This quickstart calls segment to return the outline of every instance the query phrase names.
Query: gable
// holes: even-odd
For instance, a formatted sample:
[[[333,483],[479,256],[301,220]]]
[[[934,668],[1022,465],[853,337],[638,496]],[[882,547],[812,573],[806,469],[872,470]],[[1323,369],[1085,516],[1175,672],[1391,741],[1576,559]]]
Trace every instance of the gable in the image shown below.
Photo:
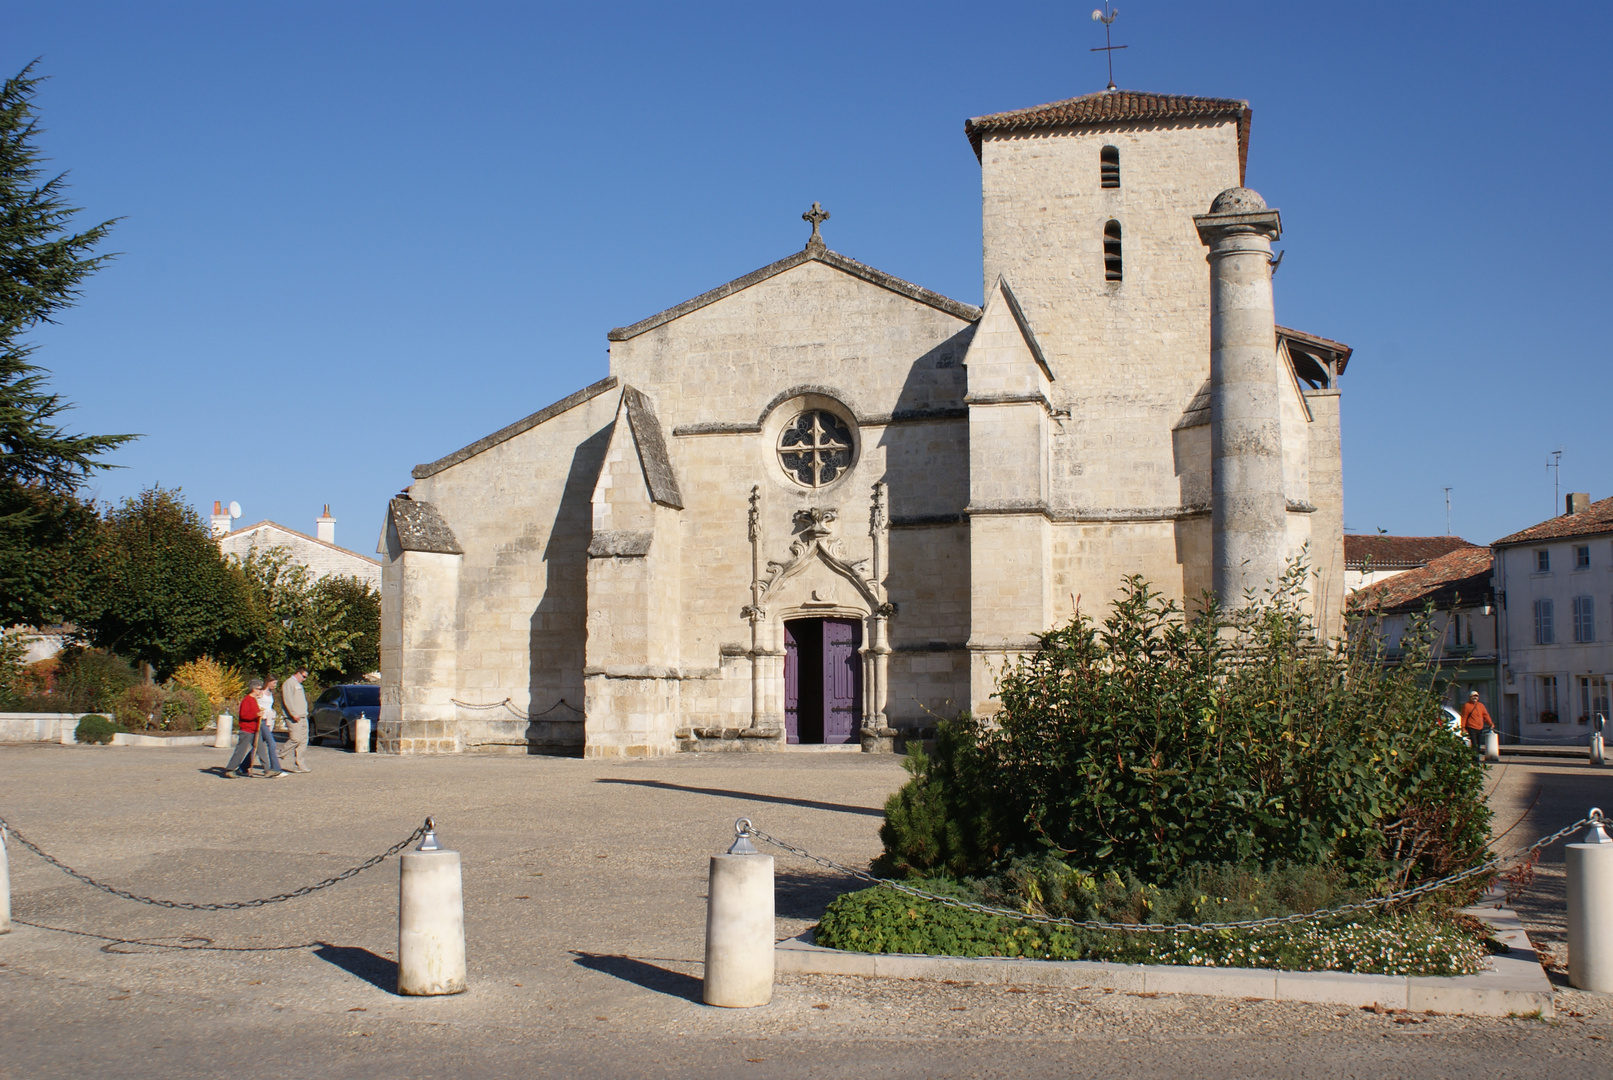
[[[979,318],[980,309],[948,298],[817,245],[810,244],[806,249],[631,325],[611,330],[607,335],[609,341],[625,341],[703,308],[808,262],[817,261],[856,278],[969,321]]]
[[[967,356],[969,400],[975,402],[1037,398],[1046,401],[1053,376],[1041,347],[1026,315],[1006,278],[1000,276],[988,296],[986,307],[973,336]]]
[[[766,275],[718,295],[711,294],[612,335],[611,372],[653,399],[662,422],[677,436],[693,425],[745,426],[749,430],[783,389],[812,386],[844,403],[862,423],[866,418],[962,407],[962,357],[979,310],[927,293],[915,296],[916,287],[890,287],[895,280],[869,280],[874,271],[852,273],[833,253],[807,254],[770,267]]]

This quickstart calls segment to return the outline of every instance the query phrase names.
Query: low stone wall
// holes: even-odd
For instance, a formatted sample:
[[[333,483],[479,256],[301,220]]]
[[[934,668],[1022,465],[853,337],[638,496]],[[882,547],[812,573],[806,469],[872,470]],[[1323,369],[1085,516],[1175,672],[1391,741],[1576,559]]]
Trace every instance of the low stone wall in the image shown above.
[[[84,715],[99,715],[111,721],[113,714],[47,713],[0,713],[0,744],[57,743],[64,745],[77,745],[76,733],[77,725]],[[169,747],[213,744],[215,735],[201,733],[173,736],[157,736],[134,733],[120,732],[114,734],[111,745]]]
[[[47,742],[72,742],[72,734],[83,714],[69,713],[0,713],[0,744]],[[68,737],[63,739],[64,726]]]

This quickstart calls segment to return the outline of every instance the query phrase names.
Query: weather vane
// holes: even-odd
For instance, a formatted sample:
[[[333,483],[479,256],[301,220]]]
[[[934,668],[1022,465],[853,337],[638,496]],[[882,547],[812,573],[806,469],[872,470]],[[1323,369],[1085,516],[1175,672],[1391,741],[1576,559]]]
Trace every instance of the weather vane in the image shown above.
[[[1109,79],[1107,90],[1113,91],[1117,89],[1113,76],[1113,51],[1127,48],[1127,45],[1113,46],[1111,38],[1111,28],[1113,23],[1118,15],[1118,9],[1111,9],[1109,2],[1105,0],[1105,7],[1101,10],[1093,10],[1092,19],[1105,25],[1106,46],[1094,48],[1089,51],[1103,51],[1107,54],[1109,74]]]

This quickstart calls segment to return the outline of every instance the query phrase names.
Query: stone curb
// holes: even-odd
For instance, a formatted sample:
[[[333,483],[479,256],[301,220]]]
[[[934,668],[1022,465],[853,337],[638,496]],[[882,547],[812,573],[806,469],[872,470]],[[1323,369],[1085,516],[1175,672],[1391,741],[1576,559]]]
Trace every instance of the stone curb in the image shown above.
[[[846,952],[815,945],[811,931],[776,944],[775,963],[777,972],[1109,989],[1137,993],[1189,994],[1234,999],[1253,998],[1467,1015],[1498,1016],[1538,1013],[1545,1018],[1554,1017],[1553,988],[1515,913],[1506,909],[1485,907],[1462,909],[1492,926],[1498,939],[1511,951],[1491,957],[1493,969],[1463,977],[1410,977],[1334,972],[1306,972],[1003,958],[976,958]]]

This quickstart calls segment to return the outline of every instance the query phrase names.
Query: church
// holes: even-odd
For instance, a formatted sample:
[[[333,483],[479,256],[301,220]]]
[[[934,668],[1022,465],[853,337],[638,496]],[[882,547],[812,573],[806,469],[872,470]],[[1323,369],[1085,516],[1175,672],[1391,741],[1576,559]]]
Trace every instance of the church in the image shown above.
[[[1344,599],[1339,383],[1350,347],[1276,324],[1271,285],[1281,215],[1243,185],[1252,113],[1246,101],[1113,91],[966,121],[965,134],[982,170],[983,308],[943,296],[831,250],[823,233],[830,214],[813,204],[805,248],[671,308],[609,332],[609,376],[412,472],[413,483],[390,503],[378,551],[383,569],[381,751],[399,753],[515,752],[634,758],[686,751],[774,751],[812,743],[890,750],[908,733],[965,710],[991,715],[997,675],[1078,609],[1101,620],[1126,575],[1141,574],[1167,595],[1190,603],[1208,590],[1235,604],[1303,554],[1313,571],[1311,603],[1322,630],[1337,633]]]

